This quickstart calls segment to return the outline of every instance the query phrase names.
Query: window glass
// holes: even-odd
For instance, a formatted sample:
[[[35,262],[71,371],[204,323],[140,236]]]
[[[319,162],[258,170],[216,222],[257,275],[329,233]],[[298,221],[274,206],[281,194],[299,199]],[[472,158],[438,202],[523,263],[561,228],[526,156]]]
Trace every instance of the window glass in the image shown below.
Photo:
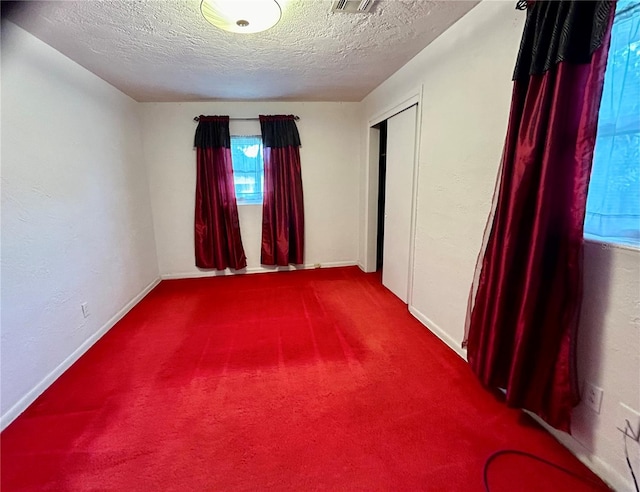
[[[234,182],[237,202],[240,204],[262,204],[263,186],[264,175],[263,172],[262,141],[260,136],[231,136],[231,143],[232,159],[234,174]]]
[[[585,237],[613,243],[640,245],[640,0],[620,0],[617,4],[616,17],[614,22],[599,116],[598,130],[585,219]]]

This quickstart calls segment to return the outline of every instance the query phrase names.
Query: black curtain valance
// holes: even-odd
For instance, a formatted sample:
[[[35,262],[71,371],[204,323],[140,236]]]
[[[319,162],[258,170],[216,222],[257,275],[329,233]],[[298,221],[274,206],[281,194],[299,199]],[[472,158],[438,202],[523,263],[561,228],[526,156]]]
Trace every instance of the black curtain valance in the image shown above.
[[[301,145],[300,139],[294,115],[273,115],[269,116],[263,115],[259,115],[262,137],[264,147],[276,148],[293,146],[298,147]]]
[[[198,148],[230,148],[229,116],[208,116],[200,115],[199,122],[195,133],[194,146]]]
[[[527,17],[514,74],[512,80],[523,80],[532,75],[539,75],[547,71],[558,63],[565,62],[576,64],[590,63],[592,55],[600,46],[606,33],[610,16],[615,8],[615,1],[609,0],[585,1],[561,1],[537,0],[527,2]]]

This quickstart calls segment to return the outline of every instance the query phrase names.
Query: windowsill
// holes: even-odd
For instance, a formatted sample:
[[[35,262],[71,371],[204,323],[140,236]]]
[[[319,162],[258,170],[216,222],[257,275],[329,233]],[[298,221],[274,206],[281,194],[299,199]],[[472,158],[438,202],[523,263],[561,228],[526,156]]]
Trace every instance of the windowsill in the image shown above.
[[[264,204],[261,202],[255,202],[241,201],[237,201],[237,205],[240,206],[261,206]]]
[[[599,239],[592,237],[584,236],[584,242],[597,244],[604,248],[611,249],[619,249],[632,251],[640,253],[640,247],[632,244],[618,243],[611,242],[604,239]]]

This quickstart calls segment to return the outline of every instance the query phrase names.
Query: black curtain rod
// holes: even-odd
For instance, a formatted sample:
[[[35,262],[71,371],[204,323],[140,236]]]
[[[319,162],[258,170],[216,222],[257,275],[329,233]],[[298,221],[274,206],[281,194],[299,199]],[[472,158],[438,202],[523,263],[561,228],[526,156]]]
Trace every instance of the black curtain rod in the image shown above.
[[[237,118],[231,117],[228,119],[232,120],[241,121],[247,121],[258,120],[260,119],[256,117],[248,118]],[[300,117],[298,116],[294,116],[294,120],[296,121],[300,120]],[[199,120],[199,116],[195,116],[197,117],[194,117],[194,121],[198,122]]]

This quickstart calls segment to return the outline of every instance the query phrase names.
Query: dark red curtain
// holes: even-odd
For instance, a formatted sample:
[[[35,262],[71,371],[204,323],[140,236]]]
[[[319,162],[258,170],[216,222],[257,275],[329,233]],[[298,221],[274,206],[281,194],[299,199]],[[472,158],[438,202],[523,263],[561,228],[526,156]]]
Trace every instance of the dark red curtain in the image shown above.
[[[195,249],[196,267],[221,270],[226,268],[241,269],[246,267],[246,258],[242,244],[235,193],[230,145],[229,116],[200,116],[195,136],[195,143],[197,158],[197,170],[195,216]]]
[[[262,230],[261,263],[267,265],[275,265],[302,264],[304,249],[304,211],[300,156],[300,140],[294,115],[265,116],[261,115],[260,120],[263,141],[264,175],[263,217]]]
[[[484,254],[479,264],[475,298],[472,291],[466,343],[469,364],[485,386],[505,390],[507,405],[533,411],[554,427],[569,432],[571,410],[578,403],[577,378],[575,368],[575,343],[582,292],[582,266],[583,226],[590,173],[614,7],[614,2],[528,1],[527,19],[515,73],[510,117],[494,206],[494,215]]]

